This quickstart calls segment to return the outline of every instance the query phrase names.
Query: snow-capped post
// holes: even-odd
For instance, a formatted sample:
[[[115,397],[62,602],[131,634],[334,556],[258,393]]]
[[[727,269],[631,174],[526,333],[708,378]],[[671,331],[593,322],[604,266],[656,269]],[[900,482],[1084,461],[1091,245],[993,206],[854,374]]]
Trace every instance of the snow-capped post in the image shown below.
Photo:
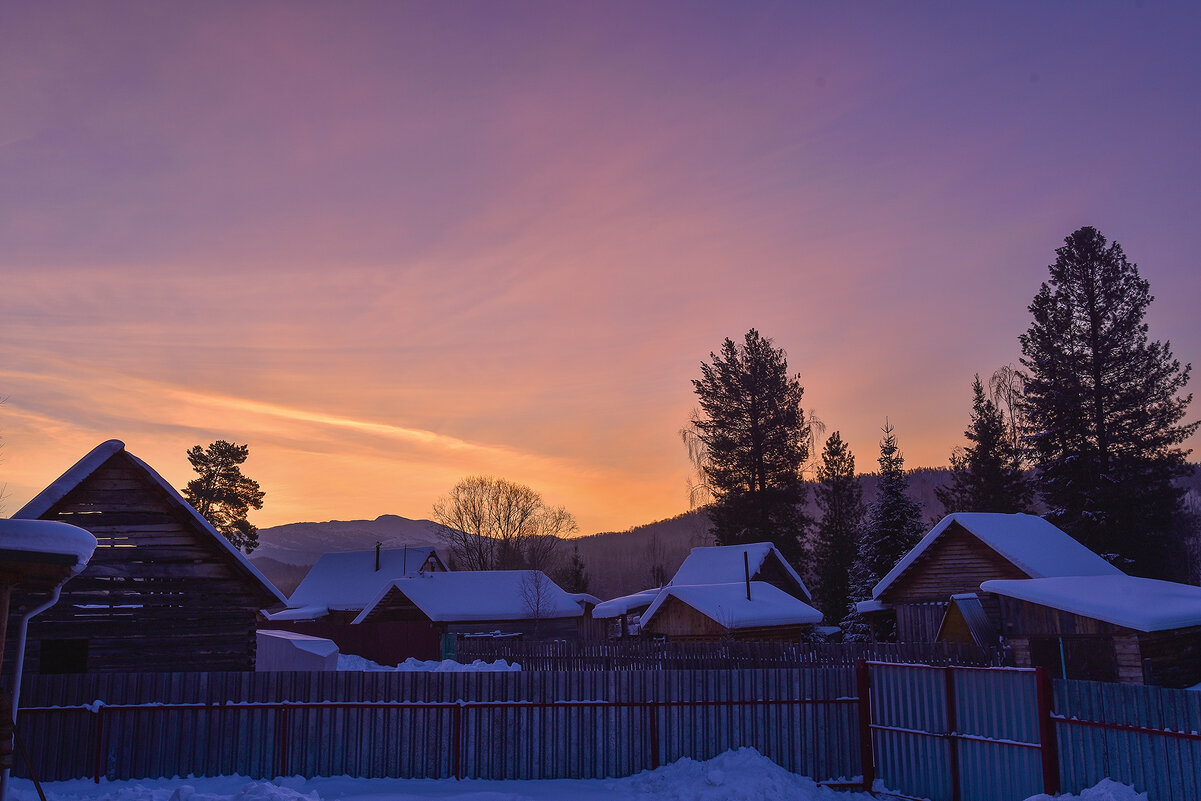
[[[751,588],[748,551],[744,551],[744,571],[746,587],[746,597],[749,602],[751,599]]]

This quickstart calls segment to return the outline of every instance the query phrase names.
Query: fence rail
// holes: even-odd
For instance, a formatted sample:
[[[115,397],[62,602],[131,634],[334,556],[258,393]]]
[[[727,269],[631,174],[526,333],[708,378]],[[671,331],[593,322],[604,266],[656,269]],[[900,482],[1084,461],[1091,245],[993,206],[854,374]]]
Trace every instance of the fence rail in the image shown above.
[[[853,666],[861,660],[940,665],[995,666],[1001,664],[1001,652],[953,643],[800,643],[725,641],[717,642],[656,641],[642,638],[599,642],[581,641],[527,641],[497,638],[460,636],[455,643],[455,658],[460,662],[504,660],[521,664],[524,669],[541,671],[684,670]]]

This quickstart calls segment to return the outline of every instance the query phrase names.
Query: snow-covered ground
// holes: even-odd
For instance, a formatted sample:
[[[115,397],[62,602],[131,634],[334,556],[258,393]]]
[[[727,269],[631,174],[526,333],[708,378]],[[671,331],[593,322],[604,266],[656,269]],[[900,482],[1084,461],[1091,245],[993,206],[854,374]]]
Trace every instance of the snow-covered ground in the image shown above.
[[[334,801],[423,801],[431,798],[446,801],[682,801],[873,801],[867,793],[834,791],[785,770],[750,748],[727,752],[703,763],[685,759],[658,769],[619,779],[516,781],[323,778],[307,779],[296,777],[259,782],[240,777],[140,780],[94,783],[84,779],[44,784],[48,801]],[[1147,801],[1145,794],[1137,794],[1130,788],[1107,780],[1079,795],[1061,796],[1058,801]],[[38,801],[34,786],[28,780],[14,779],[11,801]],[[1028,801],[1047,801],[1048,796],[1038,795]]]

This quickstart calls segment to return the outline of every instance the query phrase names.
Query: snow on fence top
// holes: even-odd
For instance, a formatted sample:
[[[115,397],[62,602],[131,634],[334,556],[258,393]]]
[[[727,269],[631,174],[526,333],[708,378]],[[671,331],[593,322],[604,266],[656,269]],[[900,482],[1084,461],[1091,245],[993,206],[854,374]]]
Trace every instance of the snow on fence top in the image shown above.
[[[415,605],[433,622],[500,621],[578,617],[583,614],[583,607],[572,595],[567,593],[541,571],[517,570],[513,571],[463,571],[422,574],[416,577],[391,580],[381,586],[352,623],[362,623],[374,608],[394,589],[403,595]]]
[[[877,599],[896,580],[953,525],[957,524],[1005,558],[1032,578],[1061,576],[1123,575],[1121,571],[1052,524],[1037,516],[1024,514],[971,513],[955,513],[945,517],[873,588],[873,599]]]
[[[14,551],[29,554],[42,554],[76,558],[70,570],[73,575],[82,571],[91,557],[97,544],[95,537],[87,531],[65,523],[54,521],[2,519],[0,523],[0,551]]]
[[[1120,574],[1115,575],[1067,576],[1021,580],[992,580],[983,582],[980,588],[984,591],[1029,602],[1144,632],[1161,631],[1201,625],[1201,587]]]
[[[754,581],[750,583],[750,600],[747,599],[747,586],[744,580],[736,583],[682,586],[669,586],[663,589],[641,618],[642,626],[647,626],[669,597],[674,597],[729,630],[775,626],[784,626],[819,623],[822,619],[821,612],[767,582]]]

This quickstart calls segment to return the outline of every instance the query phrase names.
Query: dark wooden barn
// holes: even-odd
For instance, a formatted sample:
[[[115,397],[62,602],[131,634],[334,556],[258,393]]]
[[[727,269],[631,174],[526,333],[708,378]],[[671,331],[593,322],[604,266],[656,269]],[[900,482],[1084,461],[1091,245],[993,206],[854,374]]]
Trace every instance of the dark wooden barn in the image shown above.
[[[1122,572],[1044,519],[1026,514],[957,513],[943,518],[874,588],[872,599],[859,604],[859,611],[874,615],[895,615],[898,640],[913,642],[935,642],[953,595],[977,592],[982,581],[1077,575],[1118,575]],[[994,629],[999,626],[1000,610],[995,598],[981,597],[983,609]]]
[[[1201,587],[1123,575],[1102,576],[1076,576],[1019,581],[1003,580],[984,582],[982,591],[999,598],[1003,636],[1018,667],[1043,666],[1057,677],[1187,688],[1201,682]]]
[[[13,518],[63,521],[94,534],[98,544],[86,569],[65,584],[59,604],[29,624],[27,671],[44,673],[124,671],[254,670],[255,634],[260,609],[282,606],[285,599],[261,573],[149,466],[125,450],[124,443],[114,440],[102,443],[16,513]]]

